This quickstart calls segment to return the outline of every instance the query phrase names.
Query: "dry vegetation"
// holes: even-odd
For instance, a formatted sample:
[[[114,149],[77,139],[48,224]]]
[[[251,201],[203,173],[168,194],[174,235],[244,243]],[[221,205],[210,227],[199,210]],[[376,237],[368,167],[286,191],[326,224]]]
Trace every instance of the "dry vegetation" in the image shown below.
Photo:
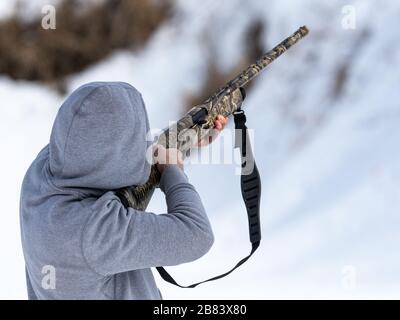
[[[170,1],[157,2],[150,0],[108,0],[87,10],[79,10],[79,2],[69,0],[61,3],[57,10],[57,30],[44,30],[41,26],[41,17],[34,21],[25,24],[15,17],[0,22],[0,73],[6,74],[15,79],[36,80],[50,82],[60,79],[69,74],[81,71],[85,67],[103,58],[115,49],[120,48],[131,48],[135,49],[143,46],[153,32],[169,15]]]

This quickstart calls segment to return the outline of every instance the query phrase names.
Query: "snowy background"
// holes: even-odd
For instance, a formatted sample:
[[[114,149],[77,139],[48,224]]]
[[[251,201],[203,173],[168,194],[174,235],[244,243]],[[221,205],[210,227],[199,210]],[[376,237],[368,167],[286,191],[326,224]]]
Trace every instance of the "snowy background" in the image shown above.
[[[186,96],[198,92],[207,78],[208,42],[212,43],[217,64],[222,72],[237,64],[243,53],[247,27],[256,19],[264,22],[263,45],[269,49],[302,25],[307,25],[311,34],[273,64],[259,78],[249,92],[246,103],[249,127],[255,131],[255,152],[263,184],[262,213],[263,239],[260,249],[250,261],[227,278],[188,290],[176,288],[157,278],[163,296],[168,299],[333,298],[400,298],[400,107],[399,103],[400,93],[400,3],[396,0],[379,1],[257,0],[244,1],[234,0],[176,0],[174,4],[174,15],[155,32],[144,48],[138,51],[120,50],[80,73],[69,76],[66,82],[68,93],[89,80],[115,80],[130,82],[144,94],[152,128],[162,128],[183,113]],[[1,179],[0,244],[0,299],[26,299],[23,255],[20,244],[18,209],[20,185],[25,171],[38,152],[47,142],[56,112],[65,97],[44,84],[13,80],[0,73],[0,175]],[[183,283],[191,283],[225,271],[249,251],[245,215],[234,165],[187,165],[187,174],[200,193],[214,227],[216,242],[209,254],[196,262],[168,269]],[[0,4],[0,17],[4,18],[12,13],[14,0],[2,0]],[[157,193],[148,209],[157,212],[165,211],[162,194]],[[355,29],[345,27],[346,13],[355,9]],[[40,12],[41,5],[53,1],[36,1],[29,12]]]

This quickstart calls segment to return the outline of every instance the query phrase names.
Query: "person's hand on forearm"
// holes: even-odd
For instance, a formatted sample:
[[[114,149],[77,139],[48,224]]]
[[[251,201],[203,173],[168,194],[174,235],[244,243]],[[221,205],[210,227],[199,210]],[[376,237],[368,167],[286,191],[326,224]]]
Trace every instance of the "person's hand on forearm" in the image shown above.
[[[206,146],[213,142],[218,136],[219,134],[225,127],[228,122],[228,118],[223,116],[224,115],[218,115],[215,120],[214,123],[214,127],[212,130],[210,135],[208,135],[200,140],[197,144],[198,147],[201,147]]]
[[[163,145],[156,145],[153,150],[154,160],[160,173],[164,171],[166,167],[174,165],[178,166],[179,168],[183,170],[183,156],[181,151],[175,148],[170,148],[166,149]],[[214,123],[214,127],[212,133],[198,141],[197,146],[199,147],[206,146],[213,142],[221,131],[224,129],[229,119],[221,115],[218,115]]]

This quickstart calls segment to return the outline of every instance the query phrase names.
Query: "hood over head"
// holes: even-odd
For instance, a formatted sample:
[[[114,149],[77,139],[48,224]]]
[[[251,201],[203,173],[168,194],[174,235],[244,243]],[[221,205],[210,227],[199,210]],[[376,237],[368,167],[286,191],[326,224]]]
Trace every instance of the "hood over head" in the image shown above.
[[[150,165],[146,159],[146,152],[151,142],[146,136],[149,131],[149,121],[143,100],[140,93],[129,84],[120,82],[93,82],[82,86],[72,93],[63,104],[58,112],[52,131],[49,147],[49,162],[50,170],[54,184],[59,187],[85,188],[111,190],[127,186],[143,184],[148,179],[150,171]]]

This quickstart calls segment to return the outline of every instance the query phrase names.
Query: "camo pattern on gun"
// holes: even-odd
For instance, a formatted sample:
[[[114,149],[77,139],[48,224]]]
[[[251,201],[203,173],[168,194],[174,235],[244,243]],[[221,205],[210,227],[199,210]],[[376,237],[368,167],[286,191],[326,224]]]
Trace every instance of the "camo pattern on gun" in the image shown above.
[[[173,125],[163,131],[154,143],[160,144],[168,148],[177,148],[186,156],[196,141],[209,135],[214,123],[216,117],[220,114],[226,117],[231,115],[241,107],[244,98],[240,89],[255,78],[260,72],[309,33],[308,29],[304,25],[279,44],[265,54],[255,63],[251,65],[245,70],[210,97],[202,104],[191,108],[188,113]],[[156,166],[152,165],[149,179],[144,185],[121,189],[117,191],[117,194],[125,205],[140,210],[145,210],[150,200],[155,188],[159,184],[160,176]]]
[[[229,87],[233,90],[242,87],[252,80],[266,67],[281,55],[289,49],[300,40],[307,35],[309,31],[306,26],[302,26],[295,32],[289,37],[284,40],[283,41],[261,57],[257,62],[251,65],[238,76],[227,84],[225,88]]]

